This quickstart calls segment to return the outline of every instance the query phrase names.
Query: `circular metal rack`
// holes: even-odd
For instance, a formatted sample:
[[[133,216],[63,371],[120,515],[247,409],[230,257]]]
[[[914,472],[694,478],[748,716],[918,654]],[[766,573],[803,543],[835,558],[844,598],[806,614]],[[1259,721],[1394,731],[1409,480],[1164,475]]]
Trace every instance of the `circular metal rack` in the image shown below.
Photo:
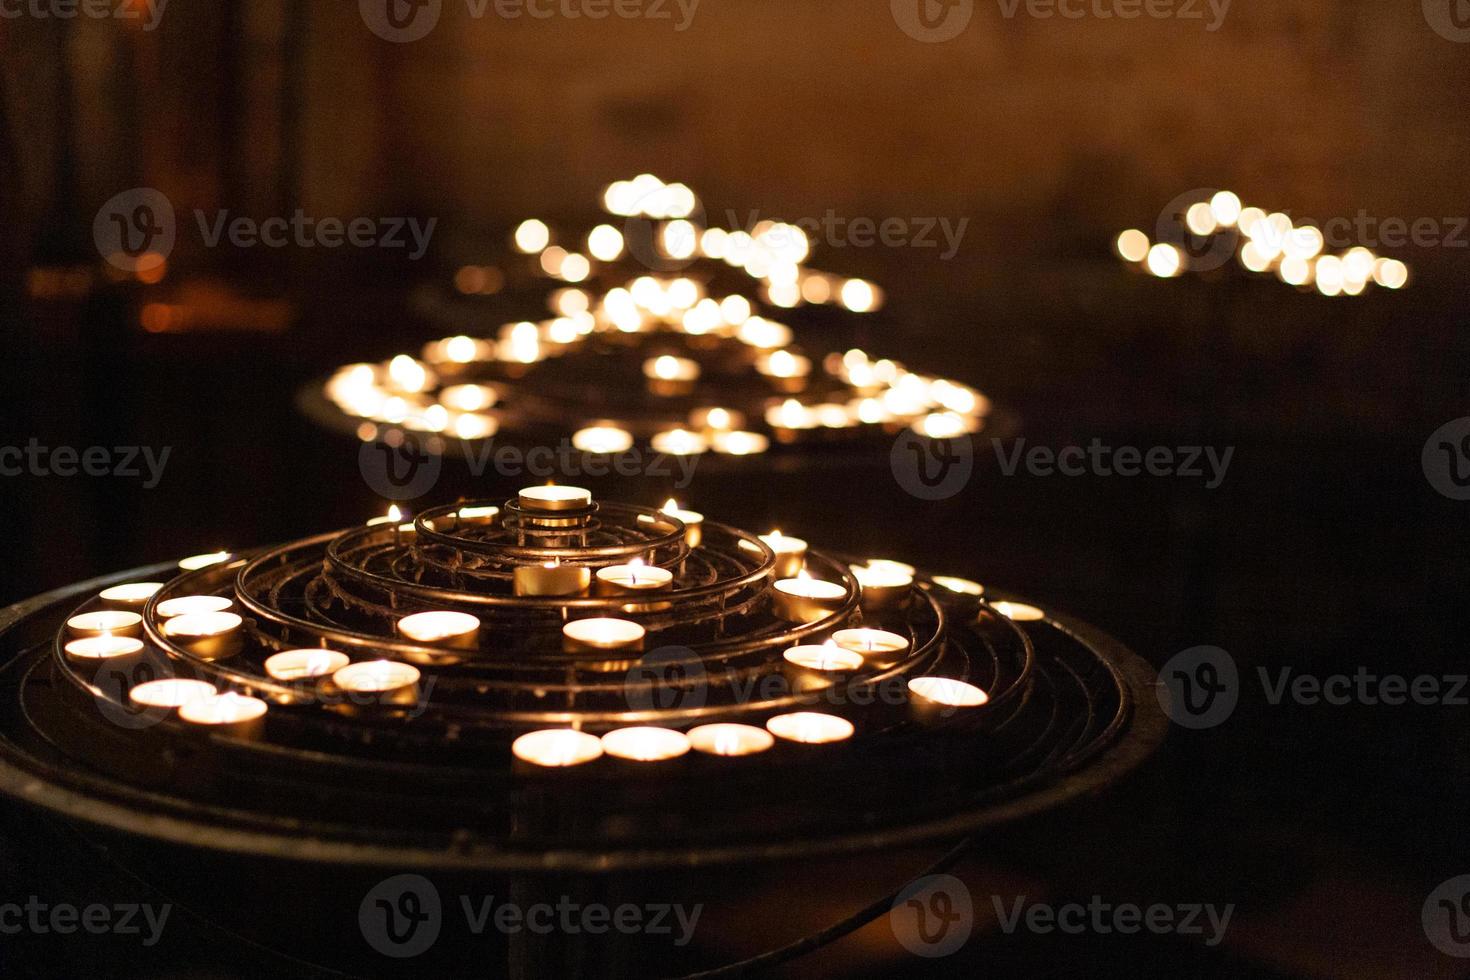
[[[534,510],[518,499],[434,507],[407,524],[379,522],[181,570],[158,566],[42,596],[5,611],[0,627],[5,682],[0,714],[0,790],[50,810],[130,833],[238,852],[373,865],[574,872],[697,865],[858,850],[953,838],[1049,808],[1111,782],[1151,752],[1163,729],[1147,665],[1109,638],[1076,620],[997,597],[964,580],[903,573],[881,603],[859,581],[872,566],[809,550],[802,574],[837,585],[841,596],[815,614],[784,614],[774,582],[792,570],[767,539],[708,520],[697,526],[657,509],[593,501],[559,512]],[[594,738],[631,727],[669,732],[680,750],[644,761],[595,752],[583,765],[550,765],[512,750],[516,739],[534,731],[573,729]],[[550,567],[598,569],[635,560],[670,573],[666,589],[636,594],[517,595],[517,574]],[[121,644],[118,656],[80,658],[73,651],[76,617],[117,608],[102,586],[141,577],[167,578],[137,609],[141,644]],[[178,709],[136,704],[139,685],[162,678],[203,680],[206,693],[264,702],[265,714],[252,725],[196,723]],[[337,662],[409,664],[417,682],[398,689],[353,689],[339,672],[281,680],[265,667],[266,659],[285,650],[337,651]],[[801,668],[783,655],[854,628],[883,630],[902,638],[896,649],[865,650],[860,667],[835,675]],[[166,625],[169,600],[211,595],[242,618],[231,644],[199,645]],[[641,626],[643,643],[589,651],[567,642],[563,626],[587,618],[612,618]],[[746,725],[759,752],[683,751],[683,732],[710,723]],[[479,627],[445,640],[409,639],[402,620],[421,611],[470,614]],[[919,678],[942,678],[984,698],[924,699]],[[776,719],[824,717],[840,735],[826,742]]]

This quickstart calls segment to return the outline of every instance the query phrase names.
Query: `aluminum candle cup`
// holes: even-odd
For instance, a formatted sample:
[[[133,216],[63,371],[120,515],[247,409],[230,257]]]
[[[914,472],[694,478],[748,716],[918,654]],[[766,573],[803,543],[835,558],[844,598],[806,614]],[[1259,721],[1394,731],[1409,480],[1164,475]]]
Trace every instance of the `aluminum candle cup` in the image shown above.
[[[592,496],[589,490],[570,486],[548,485],[523,488],[518,495],[519,505],[524,509],[546,512],[555,512],[585,509],[592,504]]]
[[[771,592],[773,610],[778,617],[789,622],[810,623],[826,618],[842,606],[849,594],[841,584],[805,577],[777,580]]]
[[[911,712],[918,722],[930,724],[952,718],[971,717],[988,703],[989,697],[983,690],[976,686],[960,680],[933,676],[925,676],[911,679],[907,686],[909,692]]]
[[[856,628],[836,631],[831,638],[839,647],[860,654],[869,665],[881,669],[886,669],[900,662],[909,649],[909,643],[906,638],[895,633],[871,628]]]
[[[688,741],[694,750],[703,754],[729,758],[755,755],[770,749],[774,743],[774,737],[764,729],[749,725],[734,723],[715,723],[698,726],[687,733]]]
[[[454,611],[431,611],[408,615],[397,622],[398,632],[406,638],[417,642],[460,649],[476,649],[478,645],[478,633],[481,623],[478,618],[470,614]]]
[[[195,655],[204,659],[222,659],[237,654],[243,645],[243,619],[235,613],[218,611],[187,613],[165,620],[162,627],[164,636]]]
[[[141,611],[149,598],[162,587],[163,583],[153,582],[124,583],[99,592],[99,598],[110,607],[123,610]]]
[[[571,621],[563,626],[563,650],[569,653],[583,653],[642,652],[646,631],[642,626],[631,621],[614,618],[599,617]]]
[[[808,546],[806,541],[799,538],[782,535],[778,529],[769,534],[758,536],[775,554],[774,576],[777,580],[796,578],[804,567]]]
[[[66,624],[68,635],[75,639],[100,636],[104,634],[141,638],[143,634],[142,617],[136,612],[117,610],[105,610],[75,615],[67,620]]]
[[[579,596],[587,592],[591,579],[591,571],[587,566],[551,562],[543,564],[517,566],[513,572],[514,593],[519,596]]]
[[[66,642],[64,649],[66,654],[72,658],[84,661],[114,661],[119,658],[134,656],[143,650],[143,641],[132,637],[118,636],[104,633],[100,635],[84,637]]]
[[[539,769],[572,767],[592,761],[603,755],[603,747],[600,738],[587,733],[571,729],[546,729],[532,732],[519,736],[512,744],[512,751],[518,770],[527,772]]]
[[[661,509],[662,513],[671,516],[685,524],[685,542],[691,549],[699,546],[702,541],[702,527],[705,518],[702,513],[681,509],[673,498],[670,498]]]
[[[852,565],[851,570],[861,586],[860,604],[864,611],[881,611],[899,608],[910,595],[913,582],[913,574],[893,565],[882,564]]]
[[[682,733],[675,730],[655,727],[628,727],[611,731],[602,736],[602,746],[605,753],[615,758],[632,762],[647,763],[666,761],[682,756],[690,750],[690,739]]]
[[[270,657],[263,663],[266,671],[273,679],[289,682],[308,680],[328,676],[350,664],[350,658],[344,653],[326,649],[308,648],[281,652]]]
[[[820,645],[811,644],[794,646],[783,652],[783,671],[794,691],[800,693],[823,690],[856,677],[866,662],[860,654],[829,643]]]
[[[670,591],[674,574],[668,570],[660,567],[646,565],[636,560],[624,565],[607,566],[596,571],[596,594],[605,596],[644,595],[654,592]]]
[[[190,700],[179,708],[179,719],[201,731],[237,738],[256,738],[263,734],[268,707],[264,700],[228,692]]]
[[[180,707],[194,700],[212,697],[218,693],[214,685],[204,681],[188,679],[170,678],[143,683],[130,689],[129,700],[139,707],[172,709]]]
[[[381,660],[352,664],[337,670],[332,676],[332,684],[346,695],[350,705],[375,704],[402,705],[416,703],[418,698],[418,683],[421,675],[417,668],[401,662]]]
[[[775,716],[766,721],[766,727],[773,735],[784,740],[804,745],[821,745],[846,740],[854,734],[854,726],[847,719],[830,714],[815,712],[795,712]]]

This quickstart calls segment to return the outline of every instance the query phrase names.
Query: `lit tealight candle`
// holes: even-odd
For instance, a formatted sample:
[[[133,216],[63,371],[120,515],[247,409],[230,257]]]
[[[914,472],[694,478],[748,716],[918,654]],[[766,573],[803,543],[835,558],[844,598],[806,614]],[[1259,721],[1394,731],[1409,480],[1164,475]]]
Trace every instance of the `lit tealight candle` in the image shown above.
[[[1014,621],[1039,621],[1045,619],[1045,614],[1041,609],[1027,604],[1005,601],[990,602],[990,607],[1002,615]]]
[[[109,633],[104,633],[99,635],[85,637],[67,642],[64,648],[67,655],[84,660],[101,660],[127,656],[139,653],[143,648],[142,641],[133,637],[115,636]]]
[[[512,574],[515,594],[523,596],[572,596],[585,594],[592,579],[590,569],[583,565],[567,564],[554,560],[543,564],[523,565],[515,567]]]
[[[705,518],[702,513],[680,508],[674,498],[669,498],[661,509],[662,513],[672,516],[682,522],[685,527],[685,540],[690,548],[698,547],[702,540],[702,526]]]
[[[499,513],[499,507],[493,506],[469,506],[460,508],[456,513],[457,522],[461,524],[484,525],[492,524]]]
[[[407,638],[418,642],[447,645],[462,648],[472,648],[478,645],[478,631],[481,625],[480,619],[470,614],[454,611],[429,611],[409,615],[400,619],[397,624],[398,631]]]
[[[573,447],[585,453],[594,454],[615,454],[625,452],[633,446],[634,438],[630,432],[620,427],[607,425],[595,425],[581,429],[574,433],[571,440]]]
[[[778,579],[790,579],[796,577],[803,568],[808,547],[807,542],[800,538],[784,535],[778,530],[774,530],[769,534],[759,536],[761,541],[765,543],[775,554],[774,576]]]
[[[749,725],[730,723],[700,725],[688,732],[687,738],[692,748],[701,753],[725,757],[732,757],[756,754],[768,750],[774,743],[774,737],[764,729]]]
[[[700,376],[701,372],[699,364],[692,359],[667,355],[647,359],[643,365],[643,373],[647,379],[655,384],[655,391],[671,393],[678,391],[687,391]]]
[[[841,607],[847,597],[847,590],[840,584],[812,578],[803,570],[798,577],[776,581],[771,594],[774,612],[781,618],[791,622],[810,623],[823,619]]]
[[[816,712],[795,712],[775,716],[766,721],[766,728],[774,735],[785,740],[806,744],[825,744],[844,740],[853,736],[854,728],[851,722],[838,716]]]
[[[764,453],[769,447],[769,439],[765,436],[757,433],[742,431],[717,431],[712,438],[711,447],[717,452],[728,455],[742,456]]]
[[[209,595],[192,595],[178,597],[161,602],[156,607],[157,615],[165,620],[187,614],[221,612],[230,610],[234,603],[229,597]]]
[[[273,679],[284,681],[293,681],[316,678],[332,674],[348,665],[351,659],[344,653],[323,649],[308,648],[281,652],[270,657],[264,663],[265,670]]]
[[[978,597],[983,596],[984,589],[981,584],[967,579],[949,576],[933,576],[932,581],[936,584],[950,591],[963,595]]]
[[[232,557],[232,553],[222,551],[213,553],[192,556],[179,561],[178,566],[182,569],[189,571],[199,570],[226,561]]]
[[[411,665],[394,661],[381,660],[353,664],[340,668],[332,674],[333,683],[342,690],[354,694],[363,694],[376,696],[386,700],[401,700],[417,696],[417,685],[421,675],[419,670]]]
[[[228,692],[190,700],[179,707],[179,718],[184,722],[204,727],[211,731],[238,737],[246,737],[261,731],[268,708],[267,703],[259,698]]]
[[[129,692],[129,698],[135,704],[146,707],[174,709],[199,699],[212,697],[218,693],[214,685],[205,681],[197,680],[170,678],[147,682],[133,687]]]
[[[99,636],[103,634],[116,634],[133,637],[142,636],[142,618],[138,613],[118,610],[105,610],[76,615],[67,620],[66,625],[71,635],[78,638]]]
[[[887,667],[897,663],[909,646],[909,642],[905,637],[892,632],[870,628],[855,628],[837,631],[832,638],[838,646],[862,655],[867,662],[879,667]]]
[[[105,589],[99,593],[99,598],[109,604],[137,609],[141,608],[153,594],[163,587],[163,583],[153,582],[124,583]]]
[[[953,708],[982,706],[988,702],[988,696],[982,689],[966,682],[955,679],[930,676],[925,676],[912,679],[908,683],[908,689],[916,697],[932,704]]]
[[[758,372],[771,380],[779,390],[791,392],[800,390],[805,387],[806,381],[811,372],[812,364],[809,359],[783,349],[774,351],[758,359],[756,366]]]
[[[520,506],[527,509],[539,511],[559,511],[584,509],[592,504],[592,496],[589,490],[577,487],[558,485],[526,487],[520,491],[518,497]]]
[[[783,651],[783,671],[794,690],[801,693],[826,689],[847,678],[855,677],[865,662],[861,655],[841,648],[829,642],[821,645],[812,644],[795,646]]]
[[[566,652],[587,653],[598,653],[616,651],[636,652],[642,649],[646,632],[644,627],[632,621],[614,618],[598,617],[570,621],[563,626],[563,647]]]
[[[512,744],[512,753],[517,759],[533,765],[545,767],[566,767],[578,765],[595,760],[603,754],[602,741],[595,736],[571,729],[547,729],[528,733],[517,738]]]
[[[612,731],[602,736],[602,747],[607,754],[616,758],[639,762],[655,762],[676,758],[688,752],[691,746],[690,739],[682,733],[674,730],[654,727],[629,727]]]
[[[671,455],[685,456],[701,454],[709,450],[709,441],[701,433],[686,429],[677,428],[655,434],[650,440],[650,446],[655,452]]]
[[[727,432],[737,429],[745,423],[745,417],[741,413],[722,407],[708,407],[694,410],[689,417],[690,425],[696,429]]]
[[[906,571],[898,563],[890,564],[873,564],[852,566],[851,570],[861,586],[861,602],[863,610],[874,611],[890,608],[900,604],[909,595],[913,580],[912,572]]]
[[[673,573],[667,569],[644,564],[641,560],[636,559],[624,565],[607,566],[596,571],[597,594],[604,595],[636,594],[666,590],[672,586]]]
[[[185,613],[166,620],[162,627],[163,634],[198,656],[216,660],[236,653],[241,645],[243,620],[239,615],[231,612],[216,611]]]

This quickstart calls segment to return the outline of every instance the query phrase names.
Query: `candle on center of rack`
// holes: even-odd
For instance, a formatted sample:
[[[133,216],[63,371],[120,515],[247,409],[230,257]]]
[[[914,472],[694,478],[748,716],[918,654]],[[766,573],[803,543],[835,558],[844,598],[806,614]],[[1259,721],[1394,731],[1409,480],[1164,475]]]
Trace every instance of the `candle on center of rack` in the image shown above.
[[[775,564],[773,572],[776,579],[790,579],[796,577],[803,568],[808,548],[807,542],[800,538],[784,535],[778,530],[773,530],[770,534],[758,536],[775,554]]]
[[[545,486],[535,486],[522,489],[518,495],[520,507],[538,511],[559,511],[584,509],[592,504],[592,496],[589,490],[577,487],[550,484]]]
[[[409,615],[400,619],[397,624],[398,631],[404,636],[414,641],[470,649],[478,646],[478,631],[482,622],[471,614],[455,611],[429,611]]]
[[[512,574],[515,594],[522,596],[573,596],[585,594],[591,580],[591,570],[586,566],[561,563],[558,559],[541,564],[516,566]]]
[[[646,632],[644,627],[632,621],[605,617],[596,617],[570,621],[563,626],[563,647],[566,652],[590,653],[600,653],[616,651],[635,652],[642,649]]]
[[[596,759],[604,754],[601,739],[587,733],[571,729],[546,729],[528,733],[517,738],[512,744],[512,754],[519,760],[537,766],[558,768],[579,765]]]
[[[810,623],[824,618],[840,608],[847,598],[848,592],[842,584],[812,578],[803,568],[797,577],[777,580],[771,593],[774,612],[781,618],[791,622]]]
[[[275,680],[292,681],[321,677],[334,673],[350,663],[350,659],[345,653],[323,649],[308,648],[281,652],[270,657],[263,663],[267,672]]]

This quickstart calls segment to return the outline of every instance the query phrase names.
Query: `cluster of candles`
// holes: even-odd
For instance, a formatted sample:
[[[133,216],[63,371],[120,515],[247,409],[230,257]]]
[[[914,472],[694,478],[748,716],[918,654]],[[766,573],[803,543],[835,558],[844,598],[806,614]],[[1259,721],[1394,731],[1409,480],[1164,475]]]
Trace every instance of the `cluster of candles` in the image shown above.
[[[1284,283],[1302,289],[1313,289],[1325,296],[1359,296],[1372,284],[1395,290],[1409,282],[1408,266],[1400,260],[1378,256],[1362,245],[1338,254],[1327,253],[1323,231],[1309,223],[1295,224],[1287,214],[1244,205],[1235,193],[1221,190],[1206,201],[1193,202],[1183,213],[1183,230],[1209,245],[1219,236],[1233,236],[1238,263],[1253,273],[1276,275]],[[1189,270],[1189,257],[1181,247],[1168,242],[1151,242],[1145,232],[1131,228],[1117,235],[1114,248],[1121,260],[1160,278],[1172,278]]]
[[[766,452],[774,438],[787,443],[806,430],[907,426],[936,439],[978,430],[991,406],[974,388],[947,379],[916,373],[889,359],[873,359],[859,349],[833,354],[818,364],[794,347],[791,327],[757,313],[753,302],[738,292],[710,296],[705,279],[690,275],[641,275],[591,288],[592,261],[613,264],[627,254],[623,233],[608,223],[596,226],[574,252],[556,244],[552,230],[540,219],[529,219],[514,229],[514,248],[536,258],[542,271],[564,283],[549,295],[550,319],[505,323],[492,337],[451,336],[427,343],[417,355],[402,353],[382,363],[356,363],[339,368],[327,382],[324,393],[341,412],[359,421],[358,437],[372,442],[386,424],[468,440],[491,438],[501,429],[503,407],[514,402],[517,376],[528,366],[575,351],[594,333],[634,344],[668,334],[681,334],[690,350],[678,354],[652,349],[642,363],[643,384],[655,396],[690,397],[707,373],[698,351],[727,340],[748,347],[767,404],[761,416],[766,431],[749,430],[743,413],[732,407],[709,403],[679,417],[664,413],[657,422],[637,426],[655,452],[692,456],[708,452],[739,456]],[[764,282],[769,305],[788,308],[802,302],[834,302],[851,312],[867,312],[881,305],[878,287],[861,279],[840,280],[802,268],[811,244],[797,226],[764,221],[749,232],[696,227],[688,220],[698,201],[685,187],[644,175],[609,187],[603,201],[612,214],[663,220],[657,239],[670,257],[719,259]],[[583,452],[617,454],[631,449],[637,440],[630,425],[609,419],[566,419],[573,446]],[[499,366],[501,375],[494,385],[476,380],[477,367]],[[687,255],[671,242],[691,241]],[[818,370],[826,371],[826,383],[816,384]],[[806,393],[820,388],[828,392],[818,398]]]
[[[781,742],[809,745],[843,742],[857,733],[853,720],[823,711],[792,710],[766,718],[762,726],[730,722],[703,724],[686,731],[649,725],[618,728],[596,737],[575,726],[524,733],[514,740],[511,752],[520,765],[557,768],[581,764],[603,756],[642,764],[674,759],[691,752],[722,757],[757,755]],[[65,655],[84,664],[137,656],[145,649],[144,613],[150,609],[163,640],[207,661],[235,655],[249,628],[230,597],[212,594],[175,595],[158,601],[161,582],[134,582],[109,587],[98,594],[100,607],[73,615],[66,622]],[[864,612],[894,611],[907,602],[915,589],[916,569],[902,562],[879,558],[848,566],[858,590],[851,598],[847,584],[814,578],[807,567],[808,542],[775,530],[741,546],[773,555],[771,609],[777,617],[793,623],[814,624],[840,613],[852,597]],[[348,653],[324,647],[280,650],[263,659],[264,675],[287,685],[318,685],[369,704],[406,705],[422,698],[420,668],[392,659],[355,660]],[[871,626],[847,626],[783,650],[776,664],[799,694],[817,691],[899,666],[911,650],[910,636]],[[132,686],[126,697],[136,708],[175,712],[181,723],[220,733],[256,738],[264,730],[271,695],[224,689],[207,680],[167,677]],[[537,596],[611,596],[645,600],[620,607],[628,612],[658,609],[658,595],[675,590],[675,571],[636,560],[602,567],[555,562],[517,566],[514,577],[515,594]],[[642,652],[649,627],[611,614],[566,620],[560,629],[565,653],[602,658]],[[477,649],[483,624],[477,616],[454,609],[433,609],[402,614],[394,623],[397,637],[439,649]],[[925,675],[907,680],[910,701],[918,715],[980,709],[990,700],[984,690],[959,678]],[[573,519],[592,510],[592,494],[581,487],[551,485],[523,488],[517,506],[548,518]],[[700,546],[704,517],[669,500],[659,513],[678,518],[690,548]],[[967,579],[937,575],[931,585],[959,595],[981,598],[984,587]],[[457,522],[494,523],[501,508],[467,505],[453,514]],[[989,608],[1015,620],[1043,619],[1043,611],[1023,604],[995,602]],[[180,561],[181,568],[195,571],[233,558],[227,551]],[[414,528],[395,507],[387,516],[367,523],[391,525],[395,535]],[[657,520],[652,512],[638,519]]]

